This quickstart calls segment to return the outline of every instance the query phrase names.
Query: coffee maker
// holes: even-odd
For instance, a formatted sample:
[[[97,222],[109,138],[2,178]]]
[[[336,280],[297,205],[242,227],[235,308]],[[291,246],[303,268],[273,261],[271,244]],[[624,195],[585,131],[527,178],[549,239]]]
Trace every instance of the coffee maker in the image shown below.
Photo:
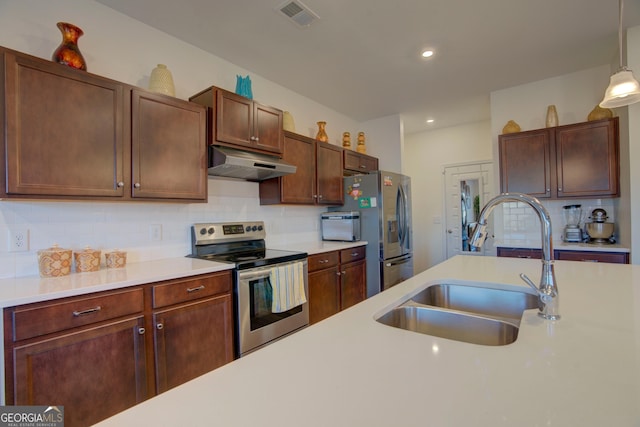
[[[563,207],[563,211],[566,225],[563,231],[562,240],[566,242],[581,242],[583,239],[583,233],[580,224],[582,220],[582,210],[581,205],[567,205]]]

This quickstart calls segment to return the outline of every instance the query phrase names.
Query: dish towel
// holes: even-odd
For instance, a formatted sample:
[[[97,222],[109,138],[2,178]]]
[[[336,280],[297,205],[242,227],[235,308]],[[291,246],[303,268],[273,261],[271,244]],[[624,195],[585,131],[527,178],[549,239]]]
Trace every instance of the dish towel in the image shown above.
[[[303,262],[296,262],[280,266],[272,267],[270,274],[270,280],[273,291],[272,296],[272,313],[280,313],[289,310],[306,302],[307,301],[304,286],[304,277]]]

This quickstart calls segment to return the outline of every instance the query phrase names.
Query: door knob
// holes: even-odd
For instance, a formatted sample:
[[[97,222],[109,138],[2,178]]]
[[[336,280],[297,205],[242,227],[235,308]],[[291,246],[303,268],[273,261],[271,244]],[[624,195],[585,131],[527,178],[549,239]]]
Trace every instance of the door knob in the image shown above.
[[[452,234],[453,232],[450,228],[449,230],[448,228],[447,233]]]

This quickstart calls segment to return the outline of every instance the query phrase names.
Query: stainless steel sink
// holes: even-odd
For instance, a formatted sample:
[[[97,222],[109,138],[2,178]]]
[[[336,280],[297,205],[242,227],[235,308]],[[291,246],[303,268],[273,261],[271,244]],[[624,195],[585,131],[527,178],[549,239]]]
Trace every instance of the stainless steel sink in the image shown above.
[[[539,300],[538,296],[527,292],[512,290],[498,289],[476,286],[471,286],[455,284],[437,284],[428,287],[413,297],[412,301],[426,305],[484,315],[511,320],[520,321],[524,310],[538,308]]]
[[[515,342],[518,336],[519,326],[524,310],[538,308],[539,300],[538,296],[525,291],[494,288],[476,285],[452,284],[434,284],[426,288],[376,319],[380,323],[393,327],[420,333],[469,343],[492,346],[506,345]]]
[[[401,306],[393,309],[376,320],[386,325],[414,332],[470,343],[491,346],[500,346],[512,343],[517,339],[518,331],[518,326],[500,320],[480,317],[475,315],[416,306]]]

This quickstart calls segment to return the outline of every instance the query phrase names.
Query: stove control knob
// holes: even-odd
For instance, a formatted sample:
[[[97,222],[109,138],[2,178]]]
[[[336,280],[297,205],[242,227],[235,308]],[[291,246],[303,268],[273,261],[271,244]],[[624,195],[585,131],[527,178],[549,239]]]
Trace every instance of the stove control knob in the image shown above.
[[[207,232],[206,228],[201,228],[199,232],[201,235],[205,235]]]
[[[251,230],[251,226],[247,226],[245,231],[248,232],[252,231]]]
[[[209,235],[215,234],[214,233],[214,228],[212,227],[210,227],[207,231]]]
[[[254,233],[257,229],[257,226],[253,225],[255,226],[252,226],[252,231],[254,231]]]
[[[262,231],[263,230],[263,226],[261,225],[259,225],[258,228],[259,231]]]

